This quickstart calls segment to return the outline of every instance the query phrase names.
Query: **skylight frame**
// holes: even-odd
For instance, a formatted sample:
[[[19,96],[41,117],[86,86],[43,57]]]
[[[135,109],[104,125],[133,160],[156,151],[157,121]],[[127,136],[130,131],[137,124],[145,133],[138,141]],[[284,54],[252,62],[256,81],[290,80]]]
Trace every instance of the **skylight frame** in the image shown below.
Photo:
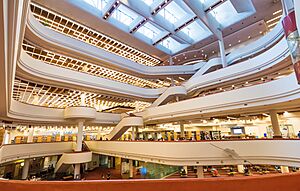
[[[231,2],[232,1],[226,1],[224,2],[215,8],[208,12],[208,16],[216,20],[219,25],[219,28],[223,29],[228,27],[248,17],[254,13],[252,12],[246,12],[238,13],[237,11]]]
[[[101,11],[102,13],[104,9],[107,5],[108,3],[109,5],[110,0],[84,0],[82,1],[97,9]]]
[[[156,25],[156,24],[149,21],[144,24],[144,25],[140,27],[135,31],[134,36],[150,44],[154,44],[156,41],[165,36],[169,33],[168,32],[160,27]],[[149,32],[152,31],[156,34],[151,36],[146,35],[146,31],[148,30]],[[145,31],[142,31],[143,30]]]
[[[200,2],[203,6],[204,10],[207,10],[208,9],[219,2],[221,0],[199,0]]]
[[[160,16],[170,23],[174,25],[179,21],[183,19],[188,13],[182,8],[174,1],[171,1],[167,6],[160,10],[160,11],[156,14]]]
[[[196,19],[196,20],[184,27],[177,32],[180,36],[191,38],[193,40],[193,44],[198,42],[214,34],[208,29],[206,25],[202,23],[199,19]],[[201,34],[197,35],[197,32],[198,34],[200,30],[201,32]],[[190,29],[189,30],[189,31],[186,30]]]
[[[175,39],[172,37],[170,36],[166,38],[157,44],[156,47],[165,52],[171,55],[172,55],[188,47],[190,45],[188,44],[183,44],[179,42]]]
[[[108,19],[108,21],[117,27],[123,30],[125,30],[125,32],[129,32],[133,27],[144,19],[143,17],[125,5],[121,3],[118,7],[116,7]]]

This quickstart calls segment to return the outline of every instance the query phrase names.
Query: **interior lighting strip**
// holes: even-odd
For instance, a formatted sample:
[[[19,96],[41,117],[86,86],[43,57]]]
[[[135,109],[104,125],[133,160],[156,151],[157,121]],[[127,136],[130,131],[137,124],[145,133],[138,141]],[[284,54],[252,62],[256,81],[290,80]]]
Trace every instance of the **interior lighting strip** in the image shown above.
[[[84,92],[79,90],[74,90],[57,87],[31,82],[17,78],[14,81],[13,98],[17,101],[28,104],[56,108],[63,108],[73,106],[81,106],[81,98],[84,93],[85,100],[85,106],[94,107],[98,111],[102,111],[119,106],[130,107],[136,110],[141,111],[152,104],[148,102],[139,101],[128,98],[115,97],[88,92]]]
[[[99,66],[100,65],[93,64],[77,59],[58,54],[42,48],[36,46],[30,43],[25,40],[23,43],[23,48],[25,52],[34,58],[42,61],[45,63],[77,71],[89,74],[95,76],[116,81],[136,86],[146,88],[160,88],[168,84],[164,83],[160,81],[155,82],[130,75],[120,72],[103,67]]]

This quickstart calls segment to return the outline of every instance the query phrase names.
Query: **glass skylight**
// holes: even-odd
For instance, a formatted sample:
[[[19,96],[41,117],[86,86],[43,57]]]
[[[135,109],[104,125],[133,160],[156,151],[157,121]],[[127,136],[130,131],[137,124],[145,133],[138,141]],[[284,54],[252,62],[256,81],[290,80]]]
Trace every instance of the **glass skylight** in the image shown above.
[[[187,45],[186,44],[182,44],[177,41],[173,38],[171,37],[169,37],[167,38],[158,44],[158,45],[162,46],[161,50],[162,50],[168,53],[173,54],[187,47]]]
[[[111,17],[128,26],[136,19],[140,16],[133,11],[125,6],[121,4],[118,8],[114,10],[113,15],[112,13]]]
[[[183,28],[180,32],[186,33],[185,34],[188,36],[193,39],[194,43],[206,38],[212,34],[206,26],[198,20],[197,20]]]
[[[154,38],[162,32],[162,30],[160,30],[160,29],[149,22],[147,22],[147,23],[140,27],[140,28],[135,32],[140,33],[146,37],[150,39],[153,39]]]
[[[96,8],[100,10],[104,10],[103,9],[107,4],[109,0],[82,0],[85,2]]]
[[[254,12],[244,12],[238,13],[230,1],[226,1],[219,6],[209,12],[208,15],[214,17],[221,26],[223,28],[225,28],[247,17],[251,15]]]
[[[212,6],[218,2],[220,1],[218,0],[200,0],[200,2],[204,5],[204,9],[207,9]]]
[[[164,0],[139,0],[142,1],[149,6],[149,7],[154,8],[158,7]],[[138,0],[134,0],[132,1],[136,1]]]
[[[173,24],[175,23],[182,18],[187,14],[176,2],[173,1],[170,3],[164,8],[158,12],[158,15],[162,16],[164,18],[168,21]]]
[[[153,4],[154,0],[143,0],[146,4],[150,6],[151,5]]]

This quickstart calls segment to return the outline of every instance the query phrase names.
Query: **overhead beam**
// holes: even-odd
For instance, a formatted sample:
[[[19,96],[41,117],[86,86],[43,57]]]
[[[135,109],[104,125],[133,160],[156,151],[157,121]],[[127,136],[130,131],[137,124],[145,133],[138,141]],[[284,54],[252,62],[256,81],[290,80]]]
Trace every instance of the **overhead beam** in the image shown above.
[[[132,6],[128,0],[121,0],[122,4],[123,4],[128,7],[135,12],[143,17],[148,19],[150,20],[158,26],[169,33],[170,34],[176,36],[176,38],[177,38],[181,41],[187,44],[190,44],[191,45],[192,40],[190,39],[186,40],[188,39],[181,38],[181,37],[176,35],[175,32],[175,31],[170,30],[165,27],[157,22],[155,22],[156,19],[150,14],[151,15],[143,13],[135,6]]]
[[[196,15],[207,27],[218,39],[218,40],[222,40],[222,33],[220,29],[216,27],[220,24],[214,19],[210,18],[209,18],[205,12],[203,5],[200,2],[196,1],[187,0],[183,0],[186,4]]]
[[[102,11],[102,15],[103,19],[107,20],[111,15],[112,14],[108,12],[113,8],[113,6],[116,4],[117,0],[112,0],[114,1],[109,1],[105,7],[104,7]],[[115,10],[117,7],[114,7]]]

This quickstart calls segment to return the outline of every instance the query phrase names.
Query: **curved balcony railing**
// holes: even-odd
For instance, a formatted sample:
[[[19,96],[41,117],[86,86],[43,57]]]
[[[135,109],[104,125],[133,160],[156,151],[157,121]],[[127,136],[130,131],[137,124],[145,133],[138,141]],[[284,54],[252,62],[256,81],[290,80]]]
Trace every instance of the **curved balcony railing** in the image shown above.
[[[130,60],[121,57],[114,54],[98,48],[87,43],[75,39],[54,31],[44,26],[35,19],[31,12],[29,12],[27,23],[28,32],[26,32],[26,38],[37,44],[46,44],[47,46],[51,45],[56,47],[56,49],[61,50],[63,49],[67,52],[71,52],[75,54],[80,55],[82,59],[92,60],[97,59],[99,63],[105,66],[108,63],[110,67],[115,67],[136,73],[149,76],[154,75],[170,75],[189,74],[193,74],[198,67],[190,66],[161,66],[151,67],[139,64]]]
[[[106,60],[117,67],[119,67],[139,73],[145,75],[168,75],[189,74],[193,74],[203,65],[203,61],[197,64],[192,65],[160,66],[154,67],[150,67],[133,63],[135,62],[127,62],[124,59],[121,64],[118,58],[113,56],[109,56],[110,60]],[[278,24],[273,30],[264,36],[254,42],[251,43],[242,48],[235,50],[229,54],[226,58],[229,65],[233,64],[240,60],[244,60],[246,58],[252,57],[257,54],[266,51],[270,48],[283,37],[283,32],[281,24]],[[82,53],[91,58],[98,57],[99,61],[105,59],[100,56],[101,54],[96,55],[90,51],[92,48],[91,46],[88,51],[86,48],[80,48],[83,46],[76,46],[77,50],[73,49],[74,44],[78,44],[75,39],[68,39],[68,41],[74,41],[72,45],[62,38],[70,38],[62,34],[56,33],[38,23],[34,17],[29,13],[28,26],[32,34],[36,37],[40,38],[44,41],[46,41],[42,39],[47,39],[48,43],[56,44],[60,44],[66,48],[70,48],[74,51],[83,56]],[[56,36],[55,39],[50,36]],[[63,39],[60,41],[56,40],[58,39]]]
[[[263,52],[269,49],[273,46],[280,40],[284,37],[284,33],[283,28],[281,24],[281,22],[279,22],[273,29],[273,30],[257,40],[241,48],[235,50],[225,57],[228,64],[229,65],[231,65],[238,62],[239,60],[243,60]]]
[[[56,155],[60,155],[66,152],[72,152],[74,147],[75,147],[75,142],[70,141],[68,142],[60,142],[40,143],[36,143],[16,144],[2,145],[0,148],[0,163],[3,163],[21,159],[31,158]]]
[[[219,83],[228,81],[236,79],[240,79],[243,77],[251,75],[273,67],[281,62],[289,56],[289,50],[285,39],[281,39],[277,44],[264,53],[260,54],[253,58],[232,66],[224,68],[220,70],[203,75],[204,71],[200,69],[196,74],[194,74],[192,78],[183,84],[188,91],[192,91],[198,88],[201,88]],[[218,64],[218,59],[213,59],[206,63],[209,66],[203,66],[209,68]]]
[[[190,166],[225,165],[256,164],[279,165],[300,167],[300,154],[298,151],[300,144],[300,139],[259,139],[247,140],[238,140],[186,141],[102,141],[85,141],[85,143],[92,153],[101,154],[112,156],[116,156],[124,158],[142,161],[147,161],[161,164],[177,166]],[[15,160],[54,155],[59,155],[72,152],[75,146],[75,142],[54,142],[52,143],[34,143],[20,144],[2,145],[0,148],[0,163],[3,163]]]
[[[159,121],[175,121],[196,117],[203,118],[209,116],[224,115],[240,113],[252,113],[270,110],[276,108],[297,108],[297,105],[300,101],[300,87],[297,82],[294,74],[289,74],[291,75],[270,82],[245,88],[237,89],[230,91],[203,97],[199,97],[165,105],[156,107],[149,107],[145,111],[136,115],[143,116],[144,122]]]
[[[252,140],[230,141],[202,141],[198,142],[188,141],[180,142],[173,141],[175,142],[131,141],[86,141],[86,143],[90,149],[95,153],[143,161],[147,161],[162,164],[180,166],[213,165],[227,165],[250,164],[262,164],[283,165],[300,167],[300,153],[296,151],[300,145],[300,140],[295,140]]]

